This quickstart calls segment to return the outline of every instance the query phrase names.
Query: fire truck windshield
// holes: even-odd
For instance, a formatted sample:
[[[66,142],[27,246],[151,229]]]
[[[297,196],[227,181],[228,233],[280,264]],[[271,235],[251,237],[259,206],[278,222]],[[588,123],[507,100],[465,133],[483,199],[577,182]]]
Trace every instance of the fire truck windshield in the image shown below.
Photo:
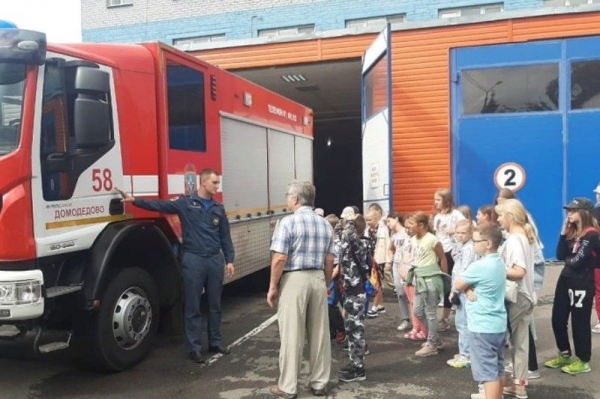
[[[26,71],[27,65],[16,63],[6,63],[0,62],[0,156],[5,155],[16,150],[19,144],[21,128],[23,101]]]

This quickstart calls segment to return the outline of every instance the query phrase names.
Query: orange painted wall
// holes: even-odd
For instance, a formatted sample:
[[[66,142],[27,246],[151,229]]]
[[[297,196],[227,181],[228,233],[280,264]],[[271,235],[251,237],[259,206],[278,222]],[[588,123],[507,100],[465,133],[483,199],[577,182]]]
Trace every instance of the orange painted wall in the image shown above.
[[[594,35],[600,35],[600,12],[593,12],[514,19],[474,24],[396,31],[392,35],[392,59],[393,187],[394,208],[399,211],[431,210],[433,193],[437,188],[451,186],[450,109],[450,72],[449,57],[451,48]],[[306,41],[246,46],[195,52],[194,55],[227,69],[236,69],[338,60],[361,57],[376,35],[364,35],[317,39]]]

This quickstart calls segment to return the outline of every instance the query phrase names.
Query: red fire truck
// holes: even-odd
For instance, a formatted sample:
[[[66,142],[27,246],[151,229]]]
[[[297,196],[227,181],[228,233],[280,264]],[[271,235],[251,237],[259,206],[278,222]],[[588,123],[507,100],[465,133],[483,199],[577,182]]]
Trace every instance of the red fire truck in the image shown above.
[[[44,33],[15,29],[0,29],[0,338],[17,340],[30,332],[35,335],[34,350],[43,354],[68,347],[72,337],[90,340],[93,363],[103,369],[119,371],[138,363],[149,351],[162,316],[174,310],[182,292],[177,254],[180,232],[178,219],[124,205],[113,188],[118,187],[140,197],[169,199],[185,193],[186,185],[198,184],[192,169],[215,168],[221,172],[222,184],[218,199],[223,202],[231,222],[238,278],[268,266],[270,238],[277,220],[289,212],[285,207],[285,193],[289,180],[312,180],[312,113],[309,109],[159,42],[134,45],[102,44],[47,45]]]

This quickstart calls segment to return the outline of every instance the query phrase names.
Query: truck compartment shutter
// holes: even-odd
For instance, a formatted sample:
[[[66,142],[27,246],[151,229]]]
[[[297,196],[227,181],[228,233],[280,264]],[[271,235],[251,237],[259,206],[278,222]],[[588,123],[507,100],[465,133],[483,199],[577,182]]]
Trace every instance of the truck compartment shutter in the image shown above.
[[[313,141],[309,138],[295,136],[295,170],[296,180],[313,182]]]
[[[267,134],[265,128],[238,120],[222,117],[221,122],[222,136],[222,189],[225,209],[231,217],[239,216],[246,219],[249,213],[252,217],[257,217],[259,213],[264,215],[268,209],[268,193],[266,189],[268,185],[267,158]]]
[[[271,209],[277,214],[282,212],[286,207],[286,200],[285,196],[289,184],[295,177],[294,168],[294,136],[290,134],[271,129],[268,129],[268,135],[269,173],[270,181],[269,190],[269,194]]]

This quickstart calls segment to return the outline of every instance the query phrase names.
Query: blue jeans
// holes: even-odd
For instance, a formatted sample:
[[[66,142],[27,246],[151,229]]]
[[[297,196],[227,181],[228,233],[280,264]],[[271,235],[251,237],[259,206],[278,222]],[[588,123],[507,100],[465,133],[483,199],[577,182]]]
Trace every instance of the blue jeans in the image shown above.
[[[459,354],[460,354],[468,358],[470,357],[470,347],[469,343],[470,339],[470,333],[467,326],[466,303],[467,299],[464,293],[460,292],[458,296],[460,300],[460,304],[456,305],[455,320],[455,326],[458,332],[458,342]]]
[[[221,299],[223,286],[225,261],[223,255],[219,254],[208,257],[203,257],[188,253],[184,253],[182,261],[182,268],[185,304],[184,319],[184,333],[187,346],[189,352],[200,352],[203,321],[200,308],[203,288],[206,292],[209,310],[208,323],[208,340],[209,346],[222,346],[222,338],[220,330],[221,318]]]

